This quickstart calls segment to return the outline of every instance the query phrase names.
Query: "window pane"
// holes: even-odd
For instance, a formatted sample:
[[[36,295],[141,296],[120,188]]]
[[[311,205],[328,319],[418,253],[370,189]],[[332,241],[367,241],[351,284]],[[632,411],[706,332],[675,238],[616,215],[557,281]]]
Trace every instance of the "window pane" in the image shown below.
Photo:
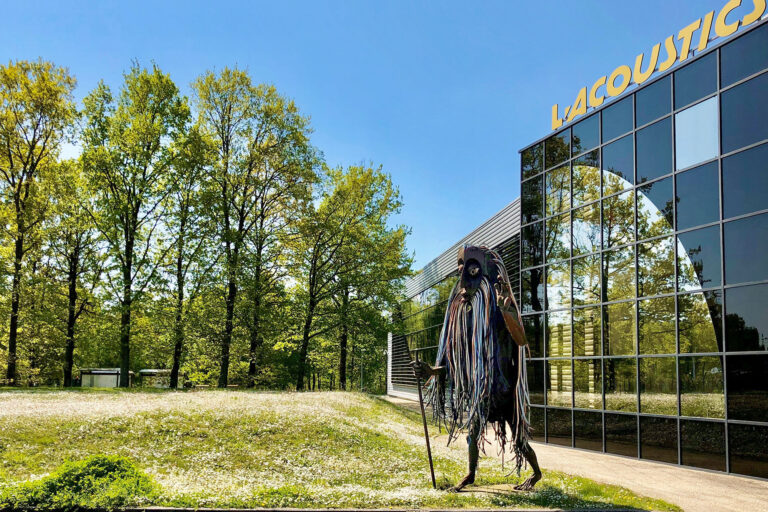
[[[763,214],[730,222],[724,224],[725,266],[725,272],[726,284],[734,284],[744,282],[759,281],[768,279],[768,226],[768,214]]]
[[[523,151],[521,155],[521,162],[522,180],[535,175],[543,171],[543,143],[539,143],[534,146]]]
[[[603,195],[608,195],[625,189],[631,187],[634,183],[634,149],[632,136],[627,136],[603,147],[602,152]]]
[[[543,221],[538,223],[525,226],[521,228],[522,236],[522,267],[526,268],[543,264]]]
[[[600,247],[600,203],[599,202],[577,209],[572,212],[572,226],[573,256],[599,251]]]
[[[546,357],[571,357],[571,311],[561,311],[547,314],[547,339],[548,343]]]
[[[729,427],[729,446],[730,468],[731,472],[763,478],[768,478],[768,451],[766,447],[768,443],[768,426],[732,424]]]
[[[639,353],[644,354],[676,354],[675,307],[675,297],[662,297],[638,302],[639,312]]]
[[[527,340],[531,354],[531,357],[535,358],[544,356],[544,319],[542,314],[536,314],[538,315],[524,316],[523,319],[523,323]]]
[[[547,404],[553,406],[572,407],[572,373],[570,360],[549,360],[547,363],[548,372],[547,385]]]
[[[637,182],[642,183],[672,172],[672,134],[670,118],[666,118],[636,132],[637,144]]]
[[[543,218],[543,209],[544,205],[543,196],[543,175],[526,181],[521,184],[521,199],[522,221],[525,224],[539,220]]]
[[[580,157],[575,160],[572,165],[572,181],[573,207],[599,199],[600,195],[600,182],[599,151],[595,150]]]
[[[673,233],[673,204],[672,177],[637,187],[637,216],[638,238],[643,239]]]
[[[568,446],[572,446],[571,421],[571,411],[559,409],[547,409],[547,442],[554,444]]]
[[[570,158],[570,129],[567,129],[549,138],[545,142],[545,168],[548,169],[565,161]]]
[[[768,209],[768,144],[764,144],[723,159],[723,201],[724,219],[753,212]]]
[[[616,454],[635,457],[637,456],[637,416],[633,415],[627,415],[605,414],[605,436],[606,452]]]
[[[768,315],[766,315],[766,306],[768,302],[768,284],[742,287],[730,288],[725,291],[726,301],[726,338],[728,351],[768,351]]]
[[[607,198],[603,200],[603,216],[602,220],[603,240],[604,248],[609,248],[629,243],[634,241],[634,191],[630,190],[621,194]]]
[[[601,302],[600,285],[600,254],[595,254],[573,260],[573,301],[574,305],[584,305],[597,303]]]
[[[546,173],[546,208],[545,212],[547,216],[566,211],[571,208],[570,191],[570,167],[567,165],[553,170]]]
[[[540,442],[545,442],[545,409],[542,407],[531,407],[530,411],[531,437],[532,440]]]
[[[606,108],[602,112],[602,141],[606,142],[615,138],[631,130],[633,123],[633,105],[632,101],[633,97],[630,96]]]
[[[716,161],[676,175],[676,189],[677,229],[685,229],[719,220],[719,179],[718,162]]]
[[[667,237],[647,242],[638,244],[637,254],[638,260],[637,266],[638,272],[638,296],[652,296],[675,292],[675,265],[673,237]]]
[[[566,213],[546,219],[546,261],[549,262],[566,259],[570,257],[570,244],[571,240],[570,229],[570,214]]]
[[[644,413],[670,415],[677,415],[677,384],[675,357],[650,357],[648,358],[640,358],[639,362],[640,370],[640,411]]]
[[[585,449],[596,451],[602,451],[602,440],[603,436],[602,419],[602,414],[598,412],[574,411],[574,437],[575,447]]]
[[[545,383],[544,360],[540,361],[529,361],[526,368],[529,391],[529,397],[532,404],[539,404],[544,405],[544,391]]]
[[[644,417],[640,416],[640,423],[641,447],[641,457],[645,459],[673,463],[677,463],[678,459],[678,449],[677,420],[670,418]]]
[[[566,261],[561,263],[551,265],[547,267],[547,309],[557,309],[570,307],[570,294],[571,290],[570,273],[570,262]]]
[[[762,26],[722,47],[720,51],[721,87],[727,86],[768,67],[768,26]]]
[[[612,410],[632,412],[637,412],[636,365],[636,358],[608,358],[604,360],[604,368],[605,406],[606,410]]]
[[[671,96],[670,77],[668,76],[640,90],[635,94],[636,110],[636,126],[642,126],[670,112],[671,110]]]
[[[602,392],[601,363],[600,359],[589,359],[587,360],[574,360],[575,378],[574,407],[581,408],[602,409]]]
[[[635,302],[624,302],[622,303],[611,304],[603,307],[603,318],[605,343],[604,352],[605,355],[631,355],[636,353],[635,318]]]
[[[572,127],[572,154],[576,155],[596,147],[599,145],[599,117],[594,115],[578,123]]]
[[[543,269],[539,268],[521,272],[522,280],[522,295],[521,300],[523,313],[543,310],[544,296]]]
[[[687,356],[679,358],[680,396],[681,415],[688,416],[719,418],[723,418],[725,408],[723,390],[723,377],[722,356]]]
[[[700,59],[699,59],[684,67],[674,73],[675,87],[675,109],[680,108],[716,91],[717,87],[717,68],[716,53],[714,52]]]
[[[628,246],[624,248],[603,252],[603,279],[606,284],[606,290],[604,290],[604,301],[613,301],[632,298],[635,298],[635,258],[633,246]]]
[[[675,116],[675,145],[676,169],[684,169],[713,158],[719,154],[718,133],[718,111],[717,98],[714,97],[679,112]]]
[[[573,309],[573,316],[574,356],[589,356],[600,355],[601,351],[601,321],[600,306],[597,307]]]
[[[686,291],[721,285],[720,230],[719,226],[711,226],[706,228],[679,234],[678,239],[678,282],[680,291]]]
[[[765,121],[768,116],[768,74],[764,74],[726,91],[721,94],[722,152],[727,153],[768,138],[768,125]]]
[[[681,420],[681,444],[682,458],[681,463],[685,465],[722,471],[726,470],[725,457],[725,432],[723,423],[686,420]]]
[[[722,307],[721,292],[717,290],[683,295],[678,295],[679,335],[680,353],[695,353],[718,352],[722,351]]]
[[[727,360],[728,370],[728,409],[729,419],[767,422],[768,418],[768,373],[768,354],[755,354],[751,355],[729,355]]]

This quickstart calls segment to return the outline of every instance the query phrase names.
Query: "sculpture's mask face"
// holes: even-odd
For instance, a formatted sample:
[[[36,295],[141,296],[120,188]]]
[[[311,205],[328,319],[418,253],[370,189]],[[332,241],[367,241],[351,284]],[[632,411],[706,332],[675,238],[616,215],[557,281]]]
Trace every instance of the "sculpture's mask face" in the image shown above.
[[[459,294],[466,300],[470,300],[478,290],[484,278],[488,279],[491,285],[495,284],[498,279],[499,272],[496,263],[494,263],[492,255],[486,250],[473,246],[462,246],[458,252]]]

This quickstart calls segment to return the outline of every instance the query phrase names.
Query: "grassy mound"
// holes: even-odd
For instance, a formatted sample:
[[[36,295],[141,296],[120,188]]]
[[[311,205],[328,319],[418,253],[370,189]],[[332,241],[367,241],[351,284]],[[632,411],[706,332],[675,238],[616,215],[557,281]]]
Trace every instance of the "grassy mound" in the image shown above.
[[[126,457],[95,455],[80,461],[66,462],[51,474],[41,479],[10,485],[0,490],[0,507],[29,507],[51,509],[66,509],[91,508],[114,509],[122,506],[149,503],[157,497],[157,486]]]
[[[546,470],[534,493],[515,493],[508,488],[528,476],[511,475],[496,457],[482,457],[476,484],[483,491],[454,494],[431,490],[420,416],[377,398],[352,392],[280,393],[212,390],[188,392],[145,393],[0,392],[0,490],[6,484],[13,493],[18,484],[55,470],[62,463],[104,453],[126,457],[137,463],[157,485],[157,494],[152,494],[149,487],[133,486],[134,494],[115,492],[124,503],[198,507],[336,507],[384,508],[389,507],[486,507],[623,508],[674,510],[668,503],[638,496],[628,490]],[[441,484],[456,483],[466,472],[466,444],[460,441],[447,448],[445,433],[432,428],[435,470]]]

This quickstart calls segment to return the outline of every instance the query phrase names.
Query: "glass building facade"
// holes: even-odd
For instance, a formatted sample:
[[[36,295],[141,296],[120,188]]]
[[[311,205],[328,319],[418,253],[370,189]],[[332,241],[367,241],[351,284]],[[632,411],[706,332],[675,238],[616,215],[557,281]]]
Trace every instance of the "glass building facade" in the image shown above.
[[[764,478],[768,478],[768,24],[764,21],[723,44],[694,58],[521,151],[521,203],[520,298],[531,351],[528,369],[534,439],[560,445]]]

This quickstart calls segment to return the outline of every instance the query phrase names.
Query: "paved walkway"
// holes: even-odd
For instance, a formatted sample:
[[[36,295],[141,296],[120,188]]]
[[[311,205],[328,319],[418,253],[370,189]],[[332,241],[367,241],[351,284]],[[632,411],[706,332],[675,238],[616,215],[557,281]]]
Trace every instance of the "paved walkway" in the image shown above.
[[[550,469],[587,477],[600,482],[625,487],[641,495],[659,498],[682,507],[686,511],[722,511],[751,512],[768,511],[768,482],[734,475],[689,469],[682,467],[539,443],[532,443],[543,471]],[[389,402],[419,411],[418,403],[404,399],[388,397]],[[487,454],[496,453],[494,449],[488,449]]]

